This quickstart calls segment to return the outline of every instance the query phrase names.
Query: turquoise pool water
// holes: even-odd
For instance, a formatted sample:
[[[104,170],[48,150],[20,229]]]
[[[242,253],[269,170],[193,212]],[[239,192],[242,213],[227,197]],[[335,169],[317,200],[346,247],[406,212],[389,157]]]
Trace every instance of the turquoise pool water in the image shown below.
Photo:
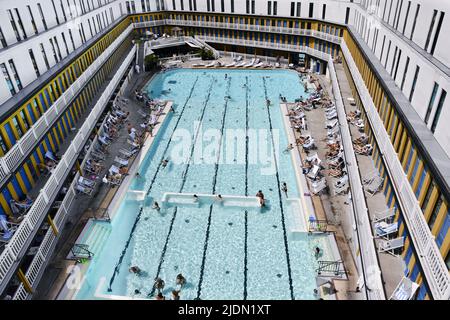
[[[290,154],[281,152],[288,145],[278,104],[280,94],[290,101],[306,95],[297,73],[280,70],[199,70],[181,69],[157,75],[147,87],[148,94],[154,98],[173,100],[176,111],[158,134],[158,143],[153,145],[139,168],[140,177],[134,179],[129,188],[131,192],[136,190],[146,192],[146,200],[124,200],[114,217],[110,235],[101,253],[93,259],[76,299],[95,299],[96,290],[102,294],[146,298],[153,293],[152,288],[155,277],[161,277],[166,283],[163,292],[168,299],[174,287],[177,274],[182,273],[188,280],[180,295],[182,299],[313,299],[317,262],[314,256],[314,248],[318,246],[323,249],[323,261],[329,254],[326,237],[292,233],[294,209],[287,203],[285,194],[280,190],[280,182],[287,182],[289,198],[299,197]],[[201,204],[197,207],[180,205],[164,208],[159,212],[151,208],[152,201],[160,201],[165,192],[253,196],[261,189],[269,201],[267,209],[251,208],[225,208],[219,205]],[[219,150],[208,155],[208,131],[224,133],[218,144]],[[226,138],[231,129],[244,130],[244,137]],[[129,273],[129,266],[138,266],[144,273],[139,276]],[[258,137],[257,143],[246,142],[245,131]],[[161,159],[170,158],[167,168],[161,167]],[[186,135],[193,143],[187,145],[180,142]],[[207,162],[207,157],[221,160],[216,163]],[[267,108],[266,99],[273,104]]]

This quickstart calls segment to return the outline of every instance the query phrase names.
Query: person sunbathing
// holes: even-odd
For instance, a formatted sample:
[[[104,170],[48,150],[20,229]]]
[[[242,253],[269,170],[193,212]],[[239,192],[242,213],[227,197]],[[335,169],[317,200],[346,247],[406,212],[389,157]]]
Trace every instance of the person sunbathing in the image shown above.
[[[128,173],[128,168],[127,166],[123,166],[119,168],[119,174],[122,175],[127,175]]]
[[[339,150],[331,150],[327,152],[325,153],[327,154],[325,154],[327,158],[331,158],[337,156],[339,154]]]

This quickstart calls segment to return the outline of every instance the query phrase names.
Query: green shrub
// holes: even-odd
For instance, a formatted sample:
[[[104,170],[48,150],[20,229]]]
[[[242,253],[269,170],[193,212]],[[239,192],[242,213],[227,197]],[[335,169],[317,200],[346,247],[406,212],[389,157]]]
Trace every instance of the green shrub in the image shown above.
[[[144,59],[145,68],[147,71],[155,68],[158,64],[159,58],[154,54],[149,54],[151,55],[147,55]]]

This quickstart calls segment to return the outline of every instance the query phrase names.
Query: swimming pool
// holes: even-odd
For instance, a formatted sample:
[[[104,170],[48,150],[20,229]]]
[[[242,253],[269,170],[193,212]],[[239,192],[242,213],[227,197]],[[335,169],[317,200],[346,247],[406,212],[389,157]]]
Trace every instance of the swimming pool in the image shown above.
[[[152,98],[173,100],[176,112],[164,125],[164,130],[159,131],[157,143],[153,145],[139,168],[140,177],[134,178],[127,194],[144,194],[144,200],[128,197],[121,204],[112,221],[110,234],[101,253],[93,259],[75,299],[95,299],[97,294],[145,298],[153,296],[152,285],[157,276],[166,282],[163,292],[168,299],[174,287],[177,274],[181,273],[187,278],[187,284],[180,293],[181,299],[313,299],[317,262],[313,250],[317,245],[323,250],[321,260],[329,260],[330,250],[326,236],[309,236],[304,232],[295,232],[295,208],[281,189],[281,182],[287,182],[289,198],[299,198],[299,193],[290,154],[282,152],[288,143],[278,105],[280,95],[292,101],[306,94],[297,73],[283,70],[202,70],[180,69],[157,75],[146,88]],[[225,196],[254,196],[258,190],[262,190],[268,202],[267,208],[236,206],[227,207],[218,203],[207,203],[200,198],[200,203],[195,205],[173,204],[158,211],[151,208],[154,201],[160,202],[165,193],[171,192],[183,194],[220,194]],[[129,266],[137,266],[144,272],[139,276],[128,272]],[[169,158],[167,167],[161,166],[161,160]]]

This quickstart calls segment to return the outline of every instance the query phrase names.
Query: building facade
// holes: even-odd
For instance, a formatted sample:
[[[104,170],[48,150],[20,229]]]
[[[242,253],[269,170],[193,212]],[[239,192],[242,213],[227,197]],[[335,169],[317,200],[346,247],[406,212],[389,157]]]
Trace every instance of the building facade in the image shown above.
[[[447,94],[450,84],[450,51],[445,39],[445,30],[450,30],[449,14],[450,2],[435,0],[363,0],[359,1],[311,0],[302,1],[230,0],[39,0],[2,1],[0,12],[0,69],[0,140],[1,172],[0,215],[12,215],[11,200],[21,200],[43,180],[39,168],[47,151],[58,152],[72,128],[82,123],[122,61],[131,49],[132,31],[143,36],[147,30],[157,34],[169,33],[173,27],[181,27],[185,35],[195,36],[222,51],[283,57],[299,64],[300,53],[306,56],[306,65],[320,72],[326,72],[327,62],[321,54],[341,57],[357,103],[367,123],[366,131],[374,148],[373,160],[384,180],[383,190],[388,206],[396,209],[396,219],[400,222],[399,235],[407,237],[402,255],[407,267],[406,274],[421,286],[416,299],[449,299],[448,270],[450,263],[449,209],[450,197],[450,135],[446,129],[446,120],[450,118],[450,104]],[[0,266],[1,290],[12,294],[20,287],[26,287],[30,297],[36,284],[27,285],[27,271],[33,260],[24,256],[27,249],[14,253],[7,242],[0,257],[0,265],[14,255],[10,268]],[[42,210],[42,219],[34,229],[28,245],[39,246],[41,242],[36,240],[39,229],[59,236],[52,223],[58,211]],[[41,129],[37,128],[60,101],[64,107]],[[94,63],[102,54],[105,58],[100,66]],[[368,103],[375,108],[377,114],[369,112]],[[122,34],[127,34],[120,43],[115,42]],[[395,157],[389,158],[387,150],[391,150]]]

